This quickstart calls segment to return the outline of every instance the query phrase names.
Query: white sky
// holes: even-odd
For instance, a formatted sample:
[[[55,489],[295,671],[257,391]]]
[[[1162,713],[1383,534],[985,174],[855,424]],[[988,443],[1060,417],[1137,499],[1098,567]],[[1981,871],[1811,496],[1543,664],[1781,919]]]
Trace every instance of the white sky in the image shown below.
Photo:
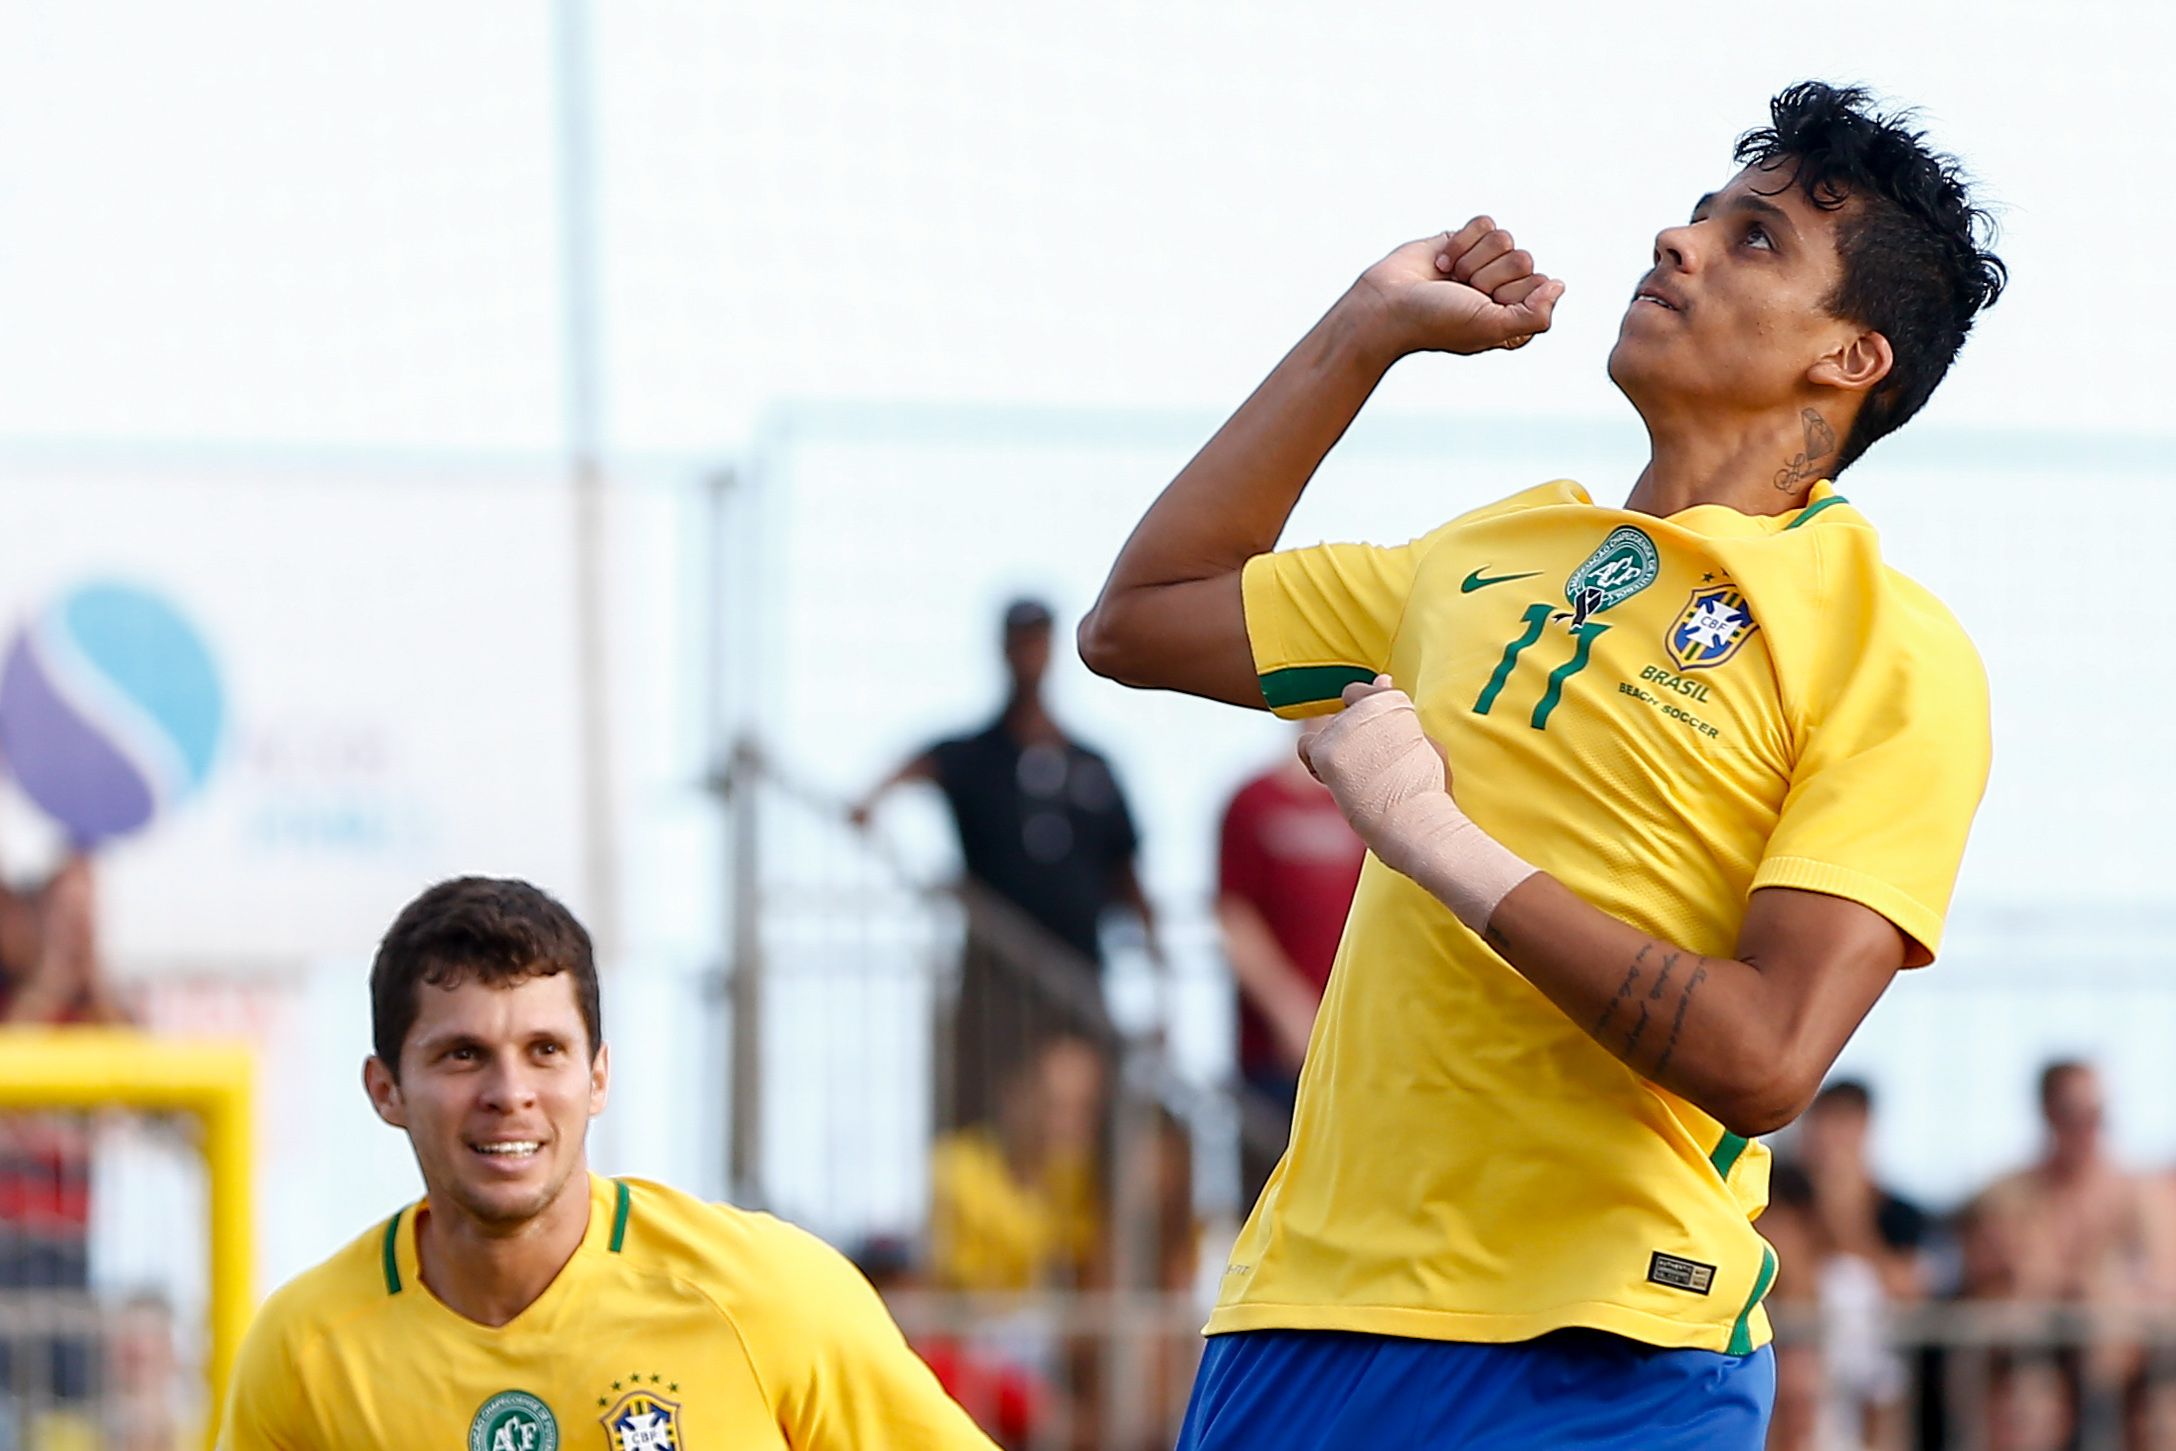
[[[1929,413],[1948,422],[2157,430],[2171,366],[2158,341],[2174,284],[2155,243],[2169,225],[2163,65],[2176,17],[2160,6],[1842,3],[1803,13],[1733,5],[1134,3],[1052,9],[1001,3],[629,3],[599,4],[595,20],[611,442],[627,450],[729,449],[779,397],[903,397],[1208,407],[1232,403],[1358,269],[1395,242],[1488,209],[1572,284],[1557,336],[1486,372],[1412,366],[1389,394],[1396,407],[1591,416],[1618,412],[1599,360],[1652,235],[1728,174],[1727,147],[1779,85],[1807,76],[1862,80],[1917,106],[2003,202],[2016,284]],[[547,447],[558,437],[558,293],[548,6],[540,3],[101,5],[5,0],[0,23],[0,434],[501,448]]]

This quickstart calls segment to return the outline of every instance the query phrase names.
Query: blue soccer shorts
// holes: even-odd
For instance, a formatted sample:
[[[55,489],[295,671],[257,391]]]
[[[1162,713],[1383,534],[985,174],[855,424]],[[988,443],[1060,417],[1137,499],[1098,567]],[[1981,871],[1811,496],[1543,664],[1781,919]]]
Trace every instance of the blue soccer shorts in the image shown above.
[[[1178,1451],[1542,1451],[1762,1451],[1776,1387],[1772,1348],[1742,1356],[1654,1347],[1595,1330],[1573,1329],[1514,1344],[1472,1344],[1331,1331],[1270,1330],[1210,1336],[1180,1437]]]

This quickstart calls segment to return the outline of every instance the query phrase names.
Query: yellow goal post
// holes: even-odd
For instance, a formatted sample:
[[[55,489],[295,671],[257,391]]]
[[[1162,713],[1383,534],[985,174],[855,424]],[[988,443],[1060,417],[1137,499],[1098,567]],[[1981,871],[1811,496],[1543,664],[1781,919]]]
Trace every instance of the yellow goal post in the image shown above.
[[[156,1037],[125,1028],[0,1028],[0,1111],[93,1109],[109,1107],[194,1114],[202,1126],[202,1151],[208,1187],[208,1434],[215,1434],[234,1357],[255,1307],[253,1277],[253,1050],[240,1043]]]

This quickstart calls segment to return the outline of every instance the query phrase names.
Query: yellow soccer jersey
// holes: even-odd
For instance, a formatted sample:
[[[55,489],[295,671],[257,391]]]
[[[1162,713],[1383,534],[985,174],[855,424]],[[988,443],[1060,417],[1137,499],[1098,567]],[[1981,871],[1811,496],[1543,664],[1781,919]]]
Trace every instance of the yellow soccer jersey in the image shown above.
[[[871,1287],[846,1260],[811,1235],[769,1216],[710,1204],[647,1181],[593,1179],[589,1227],[579,1249],[541,1296],[510,1323],[493,1329],[461,1317],[433,1296],[418,1274],[412,1207],[276,1292],[260,1313],[243,1343],[219,1443],[223,1451],[383,1451],[388,1447],[515,1451],[738,1451],[748,1448],[980,1448],[992,1446],[908,1347]]]
[[[1596,507],[1576,484],[1558,481],[1465,516],[1402,548],[1330,545],[1254,558],[1243,575],[1247,628],[1266,700],[1288,718],[1334,711],[1343,686],[1385,671],[1416,701],[1425,730],[1446,748],[1458,803],[1484,830],[1601,909],[1696,954],[1731,955],[1753,889],[1785,886],[1856,899],[1909,936],[1913,965],[1930,962],[1990,755],[1985,673],[1959,625],[1929,593],[1883,565],[1875,531],[1824,483],[1801,511],[1766,519],[1705,505],[1665,518]],[[1515,1342],[1568,1326],[1594,1327],[1660,1346],[1744,1353],[1765,1342],[1774,1256],[1749,1223],[1765,1204],[1768,1154],[1615,1059],[1422,889],[1369,857],[1303,1069],[1290,1147],[1237,1241],[1208,1332],[1313,1327],[1478,1342]]]

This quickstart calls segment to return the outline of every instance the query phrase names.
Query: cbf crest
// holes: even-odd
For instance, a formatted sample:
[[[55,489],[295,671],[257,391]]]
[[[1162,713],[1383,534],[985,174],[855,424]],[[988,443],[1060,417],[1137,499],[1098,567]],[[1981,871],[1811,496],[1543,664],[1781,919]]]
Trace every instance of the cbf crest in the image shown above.
[[[1667,633],[1666,644],[1671,657],[1681,671],[1714,667],[1731,659],[1757,628],[1741,591],[1731,584],[1697,588]]]
[[[611,1451],[684,1451],[681,1435],[680,1404],[651,1390],[636,1389],[626,1394],[602,1417]]]

